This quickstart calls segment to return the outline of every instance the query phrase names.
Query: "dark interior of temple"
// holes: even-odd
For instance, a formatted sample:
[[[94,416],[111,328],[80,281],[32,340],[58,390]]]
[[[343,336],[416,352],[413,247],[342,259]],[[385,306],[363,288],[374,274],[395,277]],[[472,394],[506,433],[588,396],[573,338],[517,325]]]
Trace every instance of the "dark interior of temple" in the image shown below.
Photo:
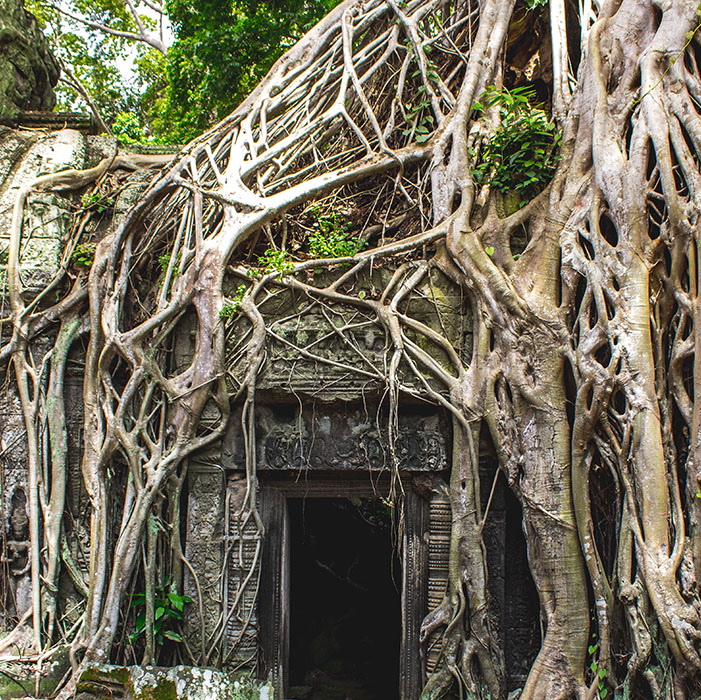
[[[524,686],[528,672],[540,648],[541,639],[538,594],[529,570],[525,537],[522,522],[523,514],[519,502],[510,490],[504,488],[506,521],[505,526],[504,563],[504,603],[502,615],[502,635],[506,665],[508,689],[513,690]]]
[[[379,498],[300,498],[289,499],[290,533],[290,634],[289,697],[298,700],[398,700],[399,657],[401,625],[400,591],[401,587],[401,571],[393,538],[390,511]]]

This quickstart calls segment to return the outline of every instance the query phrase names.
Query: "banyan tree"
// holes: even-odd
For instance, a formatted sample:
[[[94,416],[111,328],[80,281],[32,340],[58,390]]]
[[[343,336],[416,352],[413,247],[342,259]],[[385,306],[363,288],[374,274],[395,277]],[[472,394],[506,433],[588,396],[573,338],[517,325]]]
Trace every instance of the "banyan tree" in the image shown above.
[[[488,588],[488,545],[483,535],[491,483],[480,483],[480,450],[488,443],[497,459],[496,475],[520,504],[530,574],[538,594],[540,643],[520,696],[522,700],[588,700],[608,697],[690,700],[701,694],[701,411],[694,398],[701,367],[695,360],[696,316],[700,312],[701,116],[701,20],[696,2],[680,0],[345,0],[284,55],[236,111],[171,158],[159,158],[159,168],[116,229],[89,225],[124,178],[124,169],[151,165],[152,157],[118,153],[93,166],[40,176],[15,192],[7,258],[0,361],[21,406],[25,429],[31,606],[23,619],[37,655],[68,643],[74,665],[62,692],[67,698],[87,664],[102,661],[124,663],[125,640],[134,627],[134,592],[144,592],[145,653],[152,662],[159,581],[178,599],[189,564],[182,548],[182,491],[189,463],[234,430],[242,446],[242,476],[235,501],[241,530],[258,535],[234,606],[264,586],[259,562],[266,535],[259,507],[258,384],[277,342],[289,357],[330,365],[381,388],[377,422],[387,447],[388,505],[401,532],[407,488],[397,457],[403,399],[438,406],[450,423],[448,573],[440,599],[422,621],[419,641],[437,656],[422,684],[421,698],[507,698],[505,661]],[[58,583],[66,569],[68,442],[64,376],[76,358],[81,362],[83,419],[79,468],[88,502],[89,540],[86,571],[67,571],[78,595],[79,620],[69,629]],[[61,265],[40,293],[28,294],[20,266],[29,199],[50,190],[77,202]],[[441,302],[422,291],[422,314],[410,302],[437,275],[458,290],[470,311],[469,349],[457,346],[454,328],[426,321],[426,308]],[[354,358],[326,355],[298,335],[282,336],[279,320],[299,320],[312,312],[326,319],[329,335]],[[357,340],[359,329],[382,339],[371,355]],[[216,652],[227,616],[207,641]],[[179,354],[186,336],[192,351]]]

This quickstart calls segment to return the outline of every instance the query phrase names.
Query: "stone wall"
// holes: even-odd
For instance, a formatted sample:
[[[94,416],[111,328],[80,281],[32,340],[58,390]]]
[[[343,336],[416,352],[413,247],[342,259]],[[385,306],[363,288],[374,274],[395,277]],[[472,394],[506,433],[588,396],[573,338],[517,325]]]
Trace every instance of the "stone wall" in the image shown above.
[[[30,607],[31,587],[28,568],[29,545],[27,495],[27,451],[24,422],[19,400],[12,382],[12,368],[0,390],[0,633]],[[88,168],[116,152],[117,144],[113,137],[89,135],[75,129],[11,129],[0,126],[0,319],[9,317],[6,268],[13,208],[18,192],[37,177],[70,168]],[[28,301],[42,291],[62,266],[72,264],[65,254],[65,244],[73,226],[75,211],[80,208],[80,194],[35,192],[26,201],[20,249],[20,276],[25,297]],[[67,546],[76,566],[86,575],[89,546],[89,523],[80,520],[88,511],[80,470],[82,419],[82,376],[71,368],[81,364],[80,349],[76,348],[66,381],[66,397],[69,434],[69,478],[67,488],[67,503],[75,517],[67,519]],[[130,176],[130,185],[121,191],[101,233],[117,225],[153,176],[152,171],[138,171]],[[50,349],[50,333],[43,346],[36,348],[35,362],[41,362],[41,354]],[[5,343],[12,329],[7,323],[0,323],[0,336]],[[75,595],[67,577],[60,582],[66,596]]]
[[[57,84],[59,76],[59,65],[49,49],[48,44],[35,18],[24,8],[24,0],[0,0],[0,122],[7,123],[16,121],[22,111],[51,111],[56,103],[53,87]]]

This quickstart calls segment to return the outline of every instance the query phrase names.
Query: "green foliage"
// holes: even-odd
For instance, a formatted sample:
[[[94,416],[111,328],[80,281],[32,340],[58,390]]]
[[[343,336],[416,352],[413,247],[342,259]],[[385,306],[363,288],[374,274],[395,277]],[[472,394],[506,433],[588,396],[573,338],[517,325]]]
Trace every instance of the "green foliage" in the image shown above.
[[[589,644],[588,650],[588,654],[592,659],[589,669],[597,683],[598,700],[605,700],[608,694],[608,690],[605,685],[605,680],[607,673],[605,668],[599,666],[598,662],[595,657],[598,650],[598,643]]]
[[[339,0],[272,0],[265,2],[250,0],[167,0],[166,9],[173,25],[175,40],[168,52],[167,67],[167,87],[157,107],[154,128],[158,135],[168,135],[171,141],[186,142],[228,114],[239,104],[266,73],[280,55],[337,4]]]
[[[219,313],[220,319],[225,322],[229,321],[231,319],[238,313],[242,300],[246,293],[247,289],[246,285],[240,285],[237,289],[232,300],[232,304],[227,304],[223,306]]]
[[[107,123],[111,124],[120,113],[135,113],[141,127],[146,126],[155,101],[165,85],[165,58],[152,48],[142,44],[136,44],[128,39],[109,35],[87,27],[83,24],[57,11],[56,4],[47,0],[26,0],[26,8],[37,17],[57,57],[70,68],[83,86]],[[103,24],[120,31],[136,31],[135,22],[125,3],[112,0],[68,0],[61,3],[62,9],[93,22]],[[57,87],[57,109],[65,111],[88,111],[85,100],[65,70],[64,79]],[[145,25],[155,29],[155,19],[145,14],[140,17]],[[122,69],[127,64],[134,68],[130,75]]]
[[[527,199],[538,193],[552,178],[559,159],[558,149],[560,144],[561,136],[555,125],[542,109],[529,103],[535,94],[531,88],[521,88],[498,90],[490,86],[486,91],[481,102],[475,103],[474,108],[478,113],[495,106],[499,108],[500,123],[489,141],[482,148],[479,159],[472,171],[473,176],[478,184],[488,184],[503,193],[517,191]]]
[[[81,268],[90,268],[94,261],[96,245],[92,243],[84,243],[76,246],[72,254],[72,261],[75,266]]]
[[[158,645],[163,645],[166,639],[178,643],[183,641],[182,637],[176,629],[178,625],[183,619],[184,605],[193,602],[190,597],[167,591],[167,586],[156,586],[154,605],[154,639]],[[139,593],[131,596],[130,606],[139,611],[136,616],[134,631],[129,635],[129,639],[132,644],[145,633],[146,619],[145,607],[146,603],[146,597],[144,593]]]
[[[434,118],[430,111],[431,103],[430,95],[425,85],[421,84],[417,89],[414,99],[406,105],[403,114],[407,127],[402,131],[403,135],[413,137],[417,143],[424,143],[429,139],[434,128]],[[439,76],[435,64],[429,60],[426,74],[430,83],[437,86],[439,82]],[[421,70],[417,69],[411,77],[421,80]]]
[[[170,253],[168,253],[158,257],[158,263],[161,273],[165,274],[167,271],[172,257]],[[177,274],[176,268],[178,268],[180,264],[181,260],[181,253],[178,253],[176,257],[174,268],[174,273]]]
[[[168,253],[158,257],[158,263],[161,273],[158,283],[158,287],[161,288],[171,260],[172,254]],[[169,283],[168,291],[169,293],[175,280],[178,277],[180,264],[182,256],[180,252],[178,252],[173,268],[173,269]]]
[[[123,142],[185,143],[227,115],[244,99],[282,54],[341,0],[334,0],[165,0],[165,11],[172,28],[173,40],[166,56],[148,45],[92,29],[58,11],[51,0],[27,0],[27,8],[36,15],[60,59],[70,66],[91,97],[101,115]],[[135,21],[126,4],[112,0],[65,0],[60,6],[68,12],[119,31],[139,33]],[[84,99],[69,79],[58,87],[58,108],[62,110],[88,110]],[[143,3],[135,2],[141,21],[152,31],[157,30],[157,21]],[[131,74],[123,69],[126,64],[132,67]]]
[[[107,209],[114,207],[115,201],[114,196],[106,196],[97,191],[84,193],[81,199],[81,203],[84,209],[91,209],[100,213],[101,213]]]
[[[290,259],[289,254],[285,251],[268,248],[263,255],[258,257],[256,262],[257,266],[262,267],[263,274],[269,274],[275,272],[282,276],[288,273],[294,268],[294,264]],[[249,270],[249,276],[258,276],[261,272],[254,270]]]
[[[308,242],[310,255],[314,258],[334,258],[351,257],[360,251],[366,243],[359,238],[350,236],[353,226],[352,222],[343,219],[335,212],[321,215],[317,209],[311,211],[318,217],[313,225],[314,231],[309,235]]]
[[[137,115],[132,112],[120,112],[115,118],[111,128],[113,133],[122,143],[129,144],[142,142],[144,139],[144,134]]]

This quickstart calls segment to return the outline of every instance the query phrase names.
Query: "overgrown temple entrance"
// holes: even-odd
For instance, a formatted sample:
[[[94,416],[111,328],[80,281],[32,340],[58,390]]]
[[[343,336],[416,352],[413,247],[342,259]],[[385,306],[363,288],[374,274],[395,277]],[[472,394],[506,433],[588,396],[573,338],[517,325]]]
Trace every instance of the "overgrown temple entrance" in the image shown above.
[[[400,468],[393,472],[386,463],[386,435],[365,410],[349,405],[320,405],[297,408],[280,403],[258,408],[257,425],[260,534],[252,519],[241,519],[241,504],[247,492],[246,476],[240,468],[243,452],[233,431],[221,461],[231,466],[224,472],[214,464],[189,465],[186,557],[198,575],[199,587],[186,575],[186,592],[194,601],[202,591],[206,628],[224,626],[225,663],[236,670],[255,663],[257,676],[273,682],[276,697],[300,700],[367,699],[418,700],[425,680],[440,664],[441,644],[437,634],[420,641],[421,622],[442,603],[448,585],[452,514],[449,495],[450,425],[439,412],[408,406],[400,414],[395,454]],[[538,600],[529,571],[521,507],[498,470],[493,446],[486,435],[480,437],[479,479],[487,556],[490,616],[504,653],[507,690],[520,689],[540,645]],[[185,628],[194,649],[198,646],[200,621],[193,606]],[[222,590],[218,599],[209,592]]]
[[[302,700],[343,700],[349,697],[355,700],[399,700],[399,667],[401,632],[401,570],[393,528],[391,509],[379,497],[347,498],[289,498],[288,505],[290,532],[290,621],[289,690],[286,697]]]
[[[404,527],[399,538],[396,518],[383,499],[388,486],[385,478],[373,481],[365,477],[335,478],[323,475],[299,481],[293,478],[269,480],[262,488],[261,507],[267,536],[263,552],[259,606],[261,672],[274,680],[281,697],[303,700],[415,700],[423,677],[418,638],[421,621],[426,612],[427,548],[419,533],[424,533],[428,512],[425,501],[411,491],[405,499]]]

